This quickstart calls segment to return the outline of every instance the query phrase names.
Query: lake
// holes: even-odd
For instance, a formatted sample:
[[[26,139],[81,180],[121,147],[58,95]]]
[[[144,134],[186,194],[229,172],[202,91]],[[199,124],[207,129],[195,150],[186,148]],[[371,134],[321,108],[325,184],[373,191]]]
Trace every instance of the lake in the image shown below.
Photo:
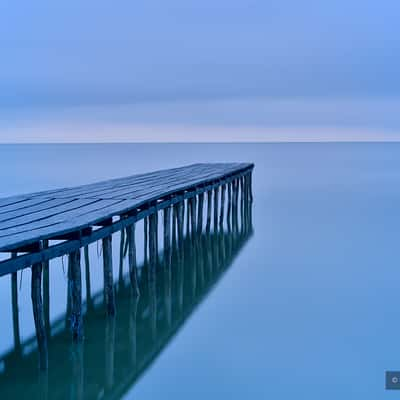
[[[0,145],[0,197],[86,183],[199,162],[254,162],[252,224],[239,234],[211,235],[208,241],[200,239],[196,248],[186,241],[185,259],[172,258],[173,284],[168,288],[168,279],[161,267],[154,292],[145,287],[138,301],[134,301],[129,291],[126,260],[120,265],[120,239],[118,233],[113,237],[114,275],[117,292],[117,319],[113,322],[106,319],[101,305],[103,280],[101,247],[90,245],[91,299],[83,289],[86,308],[84,344],[73,346],[65,321],[67,298],[66,257],[50,262],[50,368],[48,374],[38,373],[31,300],[29,268],[18,274],[19,319],[22,350],[16,350],[14,341],[10,276],[0,278],[0,301],[2,308],[0,344],[0,398],[42,398],[54,399],[81,398],[170,399],[258,398],[291,399],[384,398],[385,370],[400,370],[400,351],[395,346],[400,330],[400,213],[400,143],[314,143],[254,144],[138,144]],[[137,223],[137,247],[143,250],[143,224]],[[146,273],[144,255],[138,251],[141,273]],[[168,309],[167,290],[171,291],[172,306]],[[204,272],[198,265],[208,265]]]

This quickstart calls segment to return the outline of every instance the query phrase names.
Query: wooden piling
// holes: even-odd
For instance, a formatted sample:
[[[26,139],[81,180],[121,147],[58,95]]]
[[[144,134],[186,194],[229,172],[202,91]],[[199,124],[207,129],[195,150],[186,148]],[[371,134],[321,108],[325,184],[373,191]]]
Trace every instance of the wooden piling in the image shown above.
[[[116,310],[115,303],[115,298],[113,277],[112,254],[112,238],[113,237],[109,236],[102,239],[103,253],[103,259],[104,293],[104,297],[107,315],[111,316],[115,315]]]
[[[221,201],[220,214],[219,223],[221,230],[223,227],[224,215],[225,203],[225,199],[226,185],[223,185],[221,188]]]
[[[166,269],[170,269],[171,265],[171,256],[172,258],[171,249],[171,207],[168,207],[163,210],[164,223],[163,230],[163,237],[164,259],[164,266]]]
[[[218,207],[218,203],[219,187],[216,187],[214,190],[214,231],[216,232],[218,229],[218,211],[219,211]]]
[[[158,245],[158,212],[157,210],[154,214],[154,232],[155,238],[154,242],[155,246],[155,257],[156,265],[158,265],[158,252],[159,254]]]
[[[163,214],[164,220],[163,219],[164,225],[163,231],[164,235],[163,238],[163,242],[164,252],[170,250],[171,244],[171,207],[168,207],[163,210]]]
[[[31,283],[31,295],[34,319],[36,335],[38,345],[39,359],[39,368],[42,370],[48,370],[48,352],[47,337],[45,327],[44,314],[42,296],[42,262],[33,264],[31,268],[32,272]]]
[[[119,269],[118,278],[119,286],[122,287],[123,285],[123,269],[124,257],[125,237],[125,229],[122,229],[120,232],[120,238],[119,265]]]
[[[183,245],[184,235],[184,230],[183,226],[184,214],[183,202],[179,203],[178,204],[177,223],[178,237],[178,241],[180,246]]]
[[[178,204],[174,204],[173,208],[172,227],[172,249],[175,249],[176,244],[177,230],[178,209]]]
[[[144,261],[145,265],[147,264],[148,260],[148,218],[147,215],[144,219],[143,225],[144,227]]]
[[[49,265],[49,261],[45,261],[42,263],[43,267],[43,295],[44,309],[44,313],[46,333],[48,338],[50,337],[50,288]],[[43,249],[47,249],[49,246],[49,240],[43,240]]]
[[[129,265],[129,269],[130,281],[134,296],[139,296],[140,294],[138,278],[137,273],[136,247],[135,240],[135,224],[133,223],[127,227],[128,252]]]
[[[244,187],[244,178],[243,176],[239,178],[240,194],[240,213],[241,225],[241,229],[245,228],[244,227]]]
[[[197,224],[197,233],[200,235],[202,231],[203,227],[203,217],[204,199],[204,193],[200,193],[198,197],[199,198],[198,205]]]
[[[207,213],[206,228],[206,232],[208,233],[210,232],[211,222],[211,212],[212,196],[212,192],[210,189],[207,193]]]
[[[82,340],[83,336],[82,302],[81,275],[80,253],[80,249],[69,254],[69,261],[71,269],[69,279],[69,283],[71,290],[71,308],[70,323],[72,335],[74,341],[78,341]]]
[[[190,199],[187,199],[186,202],[184,200],[184,216],[186,216],[186,236],[188,237],[190,233]],[[186,203],[186,207],[185,205]]]
[[[233,225],[232,223],[234,230],[238,230],[238,206],[239,186],[238,181],[236,178],[233,182]]]
[[[197,225],[196,222],[196,204],[197,202],[196,197],[192,197],[191,199],[190,197],[190,210],[191,228],[191,232],[192,238],[194,238],[196,234]]]
[[[228,185],[228,195],[227,214],[227,226],[229,232],[231,230],[232,222],[231,224],[232,210],[232,182],[229,182]]]
[[[84,250],[85,271],[86,296],[87,307],[88,311],[93,309],[93,301],[91,295],[91,291],[90,270],[90,264],[89,251],[89,247],[85,245]]]
[[[250,202],[253,202],[253,198],[252,183],[252,172],[250,172],[249,175],[249,192]]]
[[[19,318],[18,295],[17,272],[13,272],[11,275],[11,282],[12,304],[13,328],[14,346],[15,350],[19,353],[21,352],[21,342],[20,335]],[[18,253],[12,253],[12,258],[16,258]]]
[[[157,227],[156,222],[157,224],[157,218],[155,213],[149,216],[149,255],[150,265],[154,268],[156,267],[157,247]]]

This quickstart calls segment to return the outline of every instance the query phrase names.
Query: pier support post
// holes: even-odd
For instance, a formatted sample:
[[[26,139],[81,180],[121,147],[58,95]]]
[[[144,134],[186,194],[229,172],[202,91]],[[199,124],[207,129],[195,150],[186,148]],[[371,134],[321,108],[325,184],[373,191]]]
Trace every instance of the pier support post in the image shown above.
[[[238,181],[236,178],[233,182],[233,217],[232,221],[233,229],[237,231],[238,229],[238,204],[239,186]]]
[[[134,295],[139,296],[140,294],[137,272],[136,248],[135,239],[135,225],[134,223],[127,227],[128,252],[129,265],[129,269],[130,281],[133,292]]]
[[[12,302],[13,327],[14,345],[15,349],[19,354],[21,351],[20,331],[19,324],[19,317],[18,296],[17,273],[16,271],[11,274],[11,280]],[[16,258],[18,253],[12,253],[12,258]]]
[[[123,285],[123,272],[124,254],[124,250],[126,238],[125,231],[124,227],[120,232],[120,240],[119,259],[119,264],[118,283],[121,288]]]
[[[250,172],[249,175],[249,192],[250,202],[253,202],[253,198],[252,185],[252,172]]]
[[[176,246],[177,236],[177,228],[178,210],[178,204],[174,204],[173,206],[172,225],[172,249],[174,250]]]
[[[90,264],[89,253],[89,249],[88,245],[84,247],[84,251],[85,271],[85,275],[86,293],[87,309],[89,310],[93,309],[93,302],[91,296],[91,292],[90,271]]]
[[[185,205],[185,201],[183,202],[184,206],[184,216],[186,215],[186,236],[189,237],[190,231],[190,199],[187,199],[186,202],[186,208]],[[186,213],[185,212],[186,210]]]
[[[48,352],[47,337],[45,329],[44,314],[42,296],[42,263],[37,263],[32,265],[31,290],[31,295],[34,319],[36,335],[37,339],[39,355],[39,368],[42,370],[48,370]]]
[[[221,188],[221,203],[220,214],[219,223],[221,230],[223,227],[224,213],[225,203],[225,199],[226,185],[223,185]]]
[[[157,227],[156,226],[157,219],[155,214],[151,214],[149,217],[149,257],[148,280],[148,284],[150,289],[152,284],[156,279],[157,254],[157,247],[156,242],[157,238],[156,231]]]
[[[177,222],[178,226],[177,228],[178,232],[178,238],[179,246],[183,246],[184,234],[184,228],[183,224],[184,216],[184,209],[183,202],[179,203],[178,204]]]
[[[214,190],[214,231],[216,232],[218,229],[218,203],[219,187],[216,187]]]
[[[244,199],[244,178],[242,175],[239,179],[240,189],[240,211],[241,225],[241,229],[245,228],[244,227],[244,204],[245,206]]]
[[[228,231],[232,230],[231,229],[232,223],[231,225],[232,207],[232,182],[229,182],[228,185],[228,195],[227,214],[227,223]]]
[[[75,341],[81,341],[83,337],[83,330],[82,307],[82,300],[81,277],[80,249],[69,254],[69,260],[70,270],[69,281],[71,297],[71,308],[70,323],[73,339]]]
[[[207,213],[206,228],[206,232],[208,233],[210,232],[211,222],[211,210],[212,196],[212,192],[210,189],[207,193]]]
[[[143,223],[144,229],[144,264],[147,265],[148,259],[148,219],[147,215],[144,219]]]
[[[168,207],[163,210],[163,241],[164,253],[164,257],[167,262],[164,263],[164,265],[170,267],[171,263],[171,259],[170,261],[171,255],[171,207]]]
[[[198,235],[200,235],[202,231],[203,225],[203,217],[204,199],[204,193],[200,193],[198,197],[199,197],[198,205],[197,224],[197,231]]]
[[[48,339],[50,336],[50,293],[49,260],[43,262],[43,294],[44,310],[45,324],[46,332]],[[43,249],[47,249],[49,246],[49,240],[43,240]]]
[[[196,204],[197,202],[196,197],[192,197],[189,201],[190,201],[190,210],[191,228],[191,233],[193,239],[196,234]]]
[[[114,316],[116,311],[115,302],[115,298],[113,277],[112,254],[112,239],[111,235],[102,239],[103,253],[104,290],[104,296],[106,308],[107,315]]]

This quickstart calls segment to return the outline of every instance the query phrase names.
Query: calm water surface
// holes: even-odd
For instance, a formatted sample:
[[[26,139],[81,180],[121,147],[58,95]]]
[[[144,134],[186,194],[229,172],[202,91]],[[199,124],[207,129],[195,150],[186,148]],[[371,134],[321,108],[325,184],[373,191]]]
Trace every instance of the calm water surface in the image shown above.
[[[200,246],[194,251],[188,242],[185,261],[173,260],[173,280],[169,288],[167,276],[160,272],[155,291],[144,287],[138,303],[130,295],[126,279],[127,265],[125,260],[120,274],[120,239],[114,234],[114,276],[116,281],[118,314],[114,322],[105,319],[101,305],[102,275],[101,248],[90,246],[91,297],[87,303],[84,346],[72,346],[65,325],[67,290],[65,258],[51,262],[50,313],[53,331],[50,346],[50,370],[47,376],[38,373],[30,295],[30,270],[18,274],[21,341],[21,356],[14,346],[11,303],[10,277],[0,278],[0,299],[2,310],[0,344],[0,398],[38,398],[72,399],[84,392],[84,398],[165,399],[243,398],[376,399],[391,397],[384,389],[384,370],[400,370],[400,351],[397,346],[400,329],[400,216],[400,144],[283,144],[119,145],[40,145],[0,146],[0,196],[73,185],[197,162],[228,161],[250,161],[255,163],[254,178],[253,228],[239,235],[226,234],[199,239]],[[143,249],[143,226],[139,223],[137,229],[137,247]],[[139,263],[144,274],[143,255],[139,251]],[[209,265],[202,275],[199,265]],[[156,320],[152,317],[154,309],[158,311]]]

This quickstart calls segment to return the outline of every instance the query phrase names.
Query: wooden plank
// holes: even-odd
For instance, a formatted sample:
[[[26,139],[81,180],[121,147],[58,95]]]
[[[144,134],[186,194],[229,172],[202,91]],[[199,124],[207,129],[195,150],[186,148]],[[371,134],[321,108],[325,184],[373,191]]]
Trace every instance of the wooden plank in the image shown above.
[[[0,214],[0,229],[4,227],[6,221],[12,221],[8,223],[12,226],[17,225],[19,220],[24,217],[23,221],[28,220],[32,221],[41,219],[47,215],[57,212],[57,207],[63,206],[61,209],[61,211],[68,209],[70,205],[75,208],[76,206],[77,199],[51,199],[30,207],[21,208],[17,210],[6,213]],[[85,198],[82,202],[89,203]]]
[[[0,238],[16,234],[43,227],[70,220],[70,219],[83,214],[83,212],[87,212],[116,204],[119,201],[113,200],[92,200],[85,199],[81,200],[77,200],[62,206],[56,207],[50,210],[45,210],[44,212],[33,214],[33,216],[26,216],[1,224],[0,225]]]

